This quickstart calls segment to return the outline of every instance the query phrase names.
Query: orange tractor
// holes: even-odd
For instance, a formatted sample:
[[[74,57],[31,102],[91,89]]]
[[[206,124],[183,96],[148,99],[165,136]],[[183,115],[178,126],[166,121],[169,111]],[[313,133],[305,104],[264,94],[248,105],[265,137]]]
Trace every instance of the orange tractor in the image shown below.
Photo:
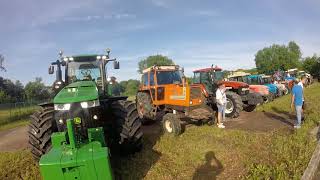
[[[142,122],[150,121],[154,121],[162,117],[162,122],[164,131],[174,135],[178,135],[182,133],[183,125],[190,123],[195,123],[197,122],[206,123],[214,121],[214,112],[210,107],[206,105],[205,98],[202,85],[189,85],[183,73],[183,69],[181,69],[176,65],[171,66],[155,66],[145,69],[142,76],[142,83],[136,96],[136,100],[139,117],[142,119]]]

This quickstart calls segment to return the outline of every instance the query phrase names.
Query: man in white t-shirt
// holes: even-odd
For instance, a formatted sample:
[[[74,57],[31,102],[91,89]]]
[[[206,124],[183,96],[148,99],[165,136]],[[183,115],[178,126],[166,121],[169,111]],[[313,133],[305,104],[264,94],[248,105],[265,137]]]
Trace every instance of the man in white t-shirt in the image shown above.
[[[222,122],[225,118],[225,112],[227,100],[226,97],[226,89],[223,83],[221,82],[219,82],[218,85],[218,87],[216,91],[216,100],[218,111],[218,117],[217,124],[218,128],[225,128],[225,127]]]

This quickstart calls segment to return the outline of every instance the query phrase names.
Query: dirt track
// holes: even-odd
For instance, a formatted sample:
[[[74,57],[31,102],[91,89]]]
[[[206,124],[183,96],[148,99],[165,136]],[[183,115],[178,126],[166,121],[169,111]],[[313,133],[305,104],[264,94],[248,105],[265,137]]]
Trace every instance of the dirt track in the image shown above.
[[[23,149],[27,148],[27,143],[28,139],[27,134],[27,126],[21,126],[23,127],[19,127],[3,131],[0,131],[0,151],[10,151]]]
[[[281,129],[292,130],[293,124],[293,116],[287,113],[283,112],[272,113],[262,112],[252,112],[248,113],[246,112],[242,112],[241,117],[234,119],[229,119],[225,122],[226,130],[231,129],[236,129],[248,131],[261,132],[266,132],[274,130]],[[28,148],[27,141],[28,137],[27,136],[27,126],[22,126],[24,127],[19,127],[4,131],[0,131],[0,151],[10,151],[19,150],[23,149]],[[152,134],[160,131],[160,126],[159,128],[160,123],[157,123],[143,127],[143,132],[144,130],[145,135]]]

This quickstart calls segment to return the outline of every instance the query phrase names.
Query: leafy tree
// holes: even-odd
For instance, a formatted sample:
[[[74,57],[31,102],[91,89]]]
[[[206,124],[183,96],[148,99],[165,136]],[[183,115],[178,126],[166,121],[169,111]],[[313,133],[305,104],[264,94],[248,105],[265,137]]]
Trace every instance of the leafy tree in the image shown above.
[[[0,103],[5,103],[10,102],[10,99],[12,98],[8,97],[8,95],[6,94],[7,93],[2,90],[0,90]]]
[[[24,100],[24,91],[22,83],[20,81],[16,81],[16,83],[14,83],[9,79],[5,79],[1,77],[0,78],[0,91],[2,92],[1,95],[1,103],[18,102],[20,102]]]
[[[259,50],[255,56],[255,61],[257,69],[259,73],[272,74],[274,71],[279,70],[284,70],[282,71],[292,68],[298,68],[302,65],[300,60],[302,54],[300,48],[295,42],[291,41],[288,45],[289,46],[273,44],[272,46],[263,48],[262,50]]]
[[[168,56],[158,55],[152,55],[154,56],[150,56],[145,59],[141,60],[138,64],[138,72],[141,73],[142,73],[143,70],[150,67],[154,65],[174,65],[174,64],[173,60],[167,57]]]
[[[42,81],[43,80],[39,77],[38,77],[34,80],[36,81],[28,82],[25,87],[25,92],[27,100],[32,101],[40,101],[48,99],[50,96],[48,89],[44,84]]]
[[[121,93],[124,95],[131,96],[135,95],[138,90],[140,83],[140,81],[131,79],[127,80],[129,81],[122,81],[119,83],[121,88]]]
[[[314,76],[319,77],[320,77],[320,57],[316,56],[318,55],[314,55],[311,57],[306,57],[303,61],[303,65],[302,65],[304,70],[305,70]]]

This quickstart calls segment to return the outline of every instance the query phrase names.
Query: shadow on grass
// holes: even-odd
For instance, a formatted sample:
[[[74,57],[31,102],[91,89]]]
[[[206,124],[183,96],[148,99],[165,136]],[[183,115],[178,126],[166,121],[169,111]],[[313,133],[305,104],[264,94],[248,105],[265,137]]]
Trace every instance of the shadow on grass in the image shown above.
[[[193,180],[207,180],[205,179],[215,180],[218,174],[219,175],[223,170],[223,166],[221,162],[216,158],[214,152],[210,151],[208,152],[207,152],[205,156],[206,162],[202,165],[197,168],[193,176]]]
[[[272,119],[274,119],[282,122],[283,123],[284,123],[290,126],[294,126],[294,122],[293,124],[295,117],[296,116],[286,111],[280,110],[279,109],[275,107],[271,107],[271,108],[275,113],[268,112],[264,112],[265,115]]]
[[[153,149],[154,146],[162,135],[162,133],[160,130],[161,125],[160,122],[156,122],[143,126],[142,130],[144,131],[143,143],[143,147],[141,151],[131,156],[125,157],[116,156],[112,158],[112,165],[115,179],[142,179],[146,176],[148,172],[154,165],[159,159],[161,155],[161,153]]]

